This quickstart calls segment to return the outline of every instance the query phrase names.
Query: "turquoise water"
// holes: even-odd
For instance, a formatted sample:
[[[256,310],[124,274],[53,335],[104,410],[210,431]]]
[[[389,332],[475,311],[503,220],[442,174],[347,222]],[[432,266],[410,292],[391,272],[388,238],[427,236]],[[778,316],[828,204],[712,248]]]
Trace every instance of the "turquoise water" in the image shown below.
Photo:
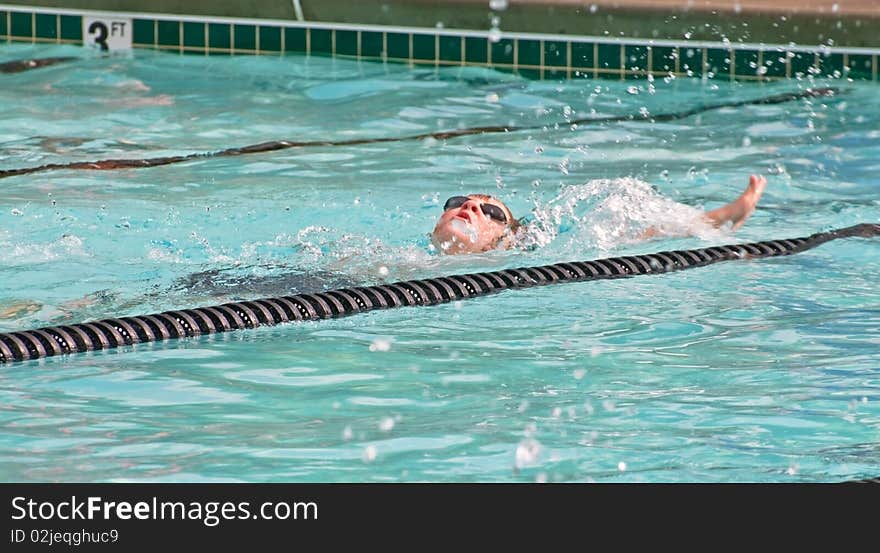
[[[74,54],[80,61],[0,77],[0,158],[4,169],[74,161],[187,154],[280,139],[307,140],[394,136],[473,126],[505,124],[544,126],[541,130],[434,141],[286,150],[236,158],[207,159],[149,169],[95,172],[63,170],[0,179],[0,332],[341,286],[811,234],[832,228],[880,220],[880,113],[876,85],[842,80],[735,84],[694,80],[536,82],[484,69],[418,69],[322,58],[185,57],[148,52],[108,59],[74,47],[4,45],[0,60]],[[404,309],[0,366],[0,481],[201,481],[832,482],[880,475],[880,240],[847,239],[783,259],[725,263],[675,274],[521,290],[442,306]],[[532,222],[527,248],[463,257],[441,257],[430,250],[428,236],[447,196],[473,192],[495,193]],[[769,186],[755,215],[737,232],[694,227],[691,238],[634,239],[646,226],[682,226],[696,208],[716,208],[739,194],[751,172],[767,175]],[[720,110],[669,123],[633,122],[569,128],[566,118],[662,112],[799,90],[815,83],[846,89],[840,97]]]

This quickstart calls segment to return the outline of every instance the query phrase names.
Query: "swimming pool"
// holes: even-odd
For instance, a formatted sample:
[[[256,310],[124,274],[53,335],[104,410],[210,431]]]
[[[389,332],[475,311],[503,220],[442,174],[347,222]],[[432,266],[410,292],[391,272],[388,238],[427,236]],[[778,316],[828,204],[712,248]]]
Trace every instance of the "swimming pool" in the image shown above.
[[[533,131],[423,141],[301,149],[120,171],[51,171],[4,178],[0,219],[1,332],[286,293],[292,287],[315,289],[793,236],[880,219],[876,84],[819,79],[745,84],[684,79],[537,81],[480,68],[414,68],[311,56],[202,58],[145,52],[107,58],[69,46],[7,45],[2,59],[71,55],[81,60],[3,77],[0,135],[3,169],[110,158],[174,156],[275,140],[343,140],[492,125],[547,126]],[[878,476],[880,469],[879,245],[876,240],[847,239],[790,258],[729,263],[668,275],[528,289],[430,308],[410,308],[0,366],[0,477],[5,481],[367,481],[827,482]],[[447,196],[480,191],[496,194],[536,224],[533,248],[462,257],[435,255],[427,237]],[[690,213],[670,200],[697,207],[716,207],[738,195],[751,172],[767,173],[770,183],[758,211],[738,233],[704,231],[696,238],[634,241],[641,227]],[[573,128],[565,121],[582,117],[665,112],[804,89],[818,83],[846,90],[838,97],[719,110],[668,123],[626,122]]]

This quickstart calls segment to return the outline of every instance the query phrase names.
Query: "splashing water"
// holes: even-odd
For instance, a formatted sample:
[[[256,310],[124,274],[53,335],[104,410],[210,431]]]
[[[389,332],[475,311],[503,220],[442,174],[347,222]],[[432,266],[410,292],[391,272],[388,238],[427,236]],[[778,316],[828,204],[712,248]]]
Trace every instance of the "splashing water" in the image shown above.
[[[478,237],[475,228],[462,221],[458,219],[454,219],[451,223],[452,228],[458,232],[464,233],[470,242],[475,243]]]
[[[16,241],[0,233],[0,248],[5,252],[3,261],[0,261],[0,266],[27,263],[35,264],[67,257],[87,258],[88,254],[83,238],[70,234],[64,234],[57,239],[47,243],[32,243]]]
[[[519,244],[525,247],[547,247],[551,245],[561,253],[573,254],[582,253],[585,243],[604,251],[639,241],[650,228],[664,235],[675,236],[693,235],[703,238],[718,237],[720,232],[702,218],[700,210],[674,201],[661,195],[649,184],[638,179],[626,178],[592,180],[584,184],[565,186],[557,196],[543,204],[537,202],[532,214],[533,222],[519,235]]]
[[[312,262],[313,267],[349,276],[353,280],[361,282],[375,282],[379,280],[389,282],[417,277],[427,268],[433,267],[434,256],[422,245],[392,246],[377,238],[361,235],[344,233],[338,239],[334,235],[334,231],[327,231],[321,238],[322,247],[326,248],[324,257],[315,257]]]

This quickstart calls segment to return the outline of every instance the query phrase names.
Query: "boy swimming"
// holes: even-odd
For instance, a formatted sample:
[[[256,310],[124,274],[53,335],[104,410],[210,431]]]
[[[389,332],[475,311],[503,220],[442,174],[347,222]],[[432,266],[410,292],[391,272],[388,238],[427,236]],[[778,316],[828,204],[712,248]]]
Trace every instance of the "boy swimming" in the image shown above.
[[[453,196],[446,201],[444,209],[431,235],[431,243],[441,254],[464,254],[511,248],[517,243],[517,234],[528,226],[517,219],[503,202],[494,196],[482,194],[472,194],[465,196]],[[329,272],[295,271],[285,275],[264,276],[242,275],[219,268],[194,274],[175,282],[171,289],[205,297],[225,296],[231,300],[299,292],[354,285],[350,278]],[[742,226],[754,211],[766,185],[766,178],[751,174],[746,190],[734,201],[722,207],[701,213],[702,222],[718,228],[729,223],[734,231]],[[113,301],[114,295],[102,291],[61,305],[60,316],[65,320],[78,311],[98,303]],[[36,302],[19,302],[0,308],[0,320],[21,318],[39,311],[43,306]],[[671,234],[651,226],[640,235],[642,239]],[[159,294],[168,294],[168,289],[146,295],[154,298]]]
[[[514,217],[510,209],[499,199],[486,194],[472,194],[465,196],[454,196],[448,199],[444,205],[444,210],[431,235],[431,242],[439,252],[447,254],[460,254],[484,252],[498,248],[509,248],[513,245],[516,234],[524,225]],[[740,228],[754,211],[766,186],[766,177],[751,174],[746,190],[734,201],[722,207],[702,213],[703,221],[718,228],[730,223],[733,231]],[[648,238],[665,234],[652,226],[643,233],[642,238]]]

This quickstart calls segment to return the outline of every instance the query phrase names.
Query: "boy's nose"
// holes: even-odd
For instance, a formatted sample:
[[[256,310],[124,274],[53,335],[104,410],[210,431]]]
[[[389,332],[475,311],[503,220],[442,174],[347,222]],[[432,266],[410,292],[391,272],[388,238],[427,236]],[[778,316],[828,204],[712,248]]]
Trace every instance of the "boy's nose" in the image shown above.
[[[476,214],[480,209],[478,202],[471,200],[467,200],[462,206],[462,208],[467,210]]]

